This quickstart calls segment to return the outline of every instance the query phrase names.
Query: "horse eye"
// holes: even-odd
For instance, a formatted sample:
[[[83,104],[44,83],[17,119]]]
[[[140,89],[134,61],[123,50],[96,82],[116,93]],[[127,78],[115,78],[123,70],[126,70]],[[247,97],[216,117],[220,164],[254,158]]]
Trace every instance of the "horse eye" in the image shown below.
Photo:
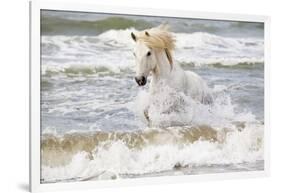
[[[151,52],[149,50],[147,53],[147,56],[150,56],[151,54]]]

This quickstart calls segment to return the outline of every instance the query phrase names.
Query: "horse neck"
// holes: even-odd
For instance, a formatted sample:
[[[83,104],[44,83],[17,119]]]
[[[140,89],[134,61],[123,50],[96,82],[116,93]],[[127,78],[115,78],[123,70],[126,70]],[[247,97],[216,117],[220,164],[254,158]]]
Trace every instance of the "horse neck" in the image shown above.
[[[171,72],[171,64],[170,64],[168,59],[164,50],[160,50],[162,51],[157,52],[156,59],[157,57],[157,62],[155,70],[152,73],[152,79],[154,83],[155,83],[162,79],[168,78],[168,77]]]

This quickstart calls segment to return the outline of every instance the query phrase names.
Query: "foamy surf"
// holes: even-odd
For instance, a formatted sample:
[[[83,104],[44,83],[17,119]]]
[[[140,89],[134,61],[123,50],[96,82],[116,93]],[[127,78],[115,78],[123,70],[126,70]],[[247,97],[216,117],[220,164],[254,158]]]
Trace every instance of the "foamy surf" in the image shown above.
[[[132,28],[124,30],[110,30],[96,36],[42,36],[43,59],[42,74],[51,73],[81,74],[88,75],[108,71],[113,73],[117,73],[134,70],[134,59],[132,53],[134,43],[129,37],[131,32],[136,30]],[[229,38],[200,32],[190,34],[178,33],[174,33],[177,43],[177,48],[175,52],[175,59],[180,63],[198,66],[210,65],[233,66],[243,64],[256,64],[263,63],[264,59],[263,53],[264,43],[262,39],[254,38]]]
[[[159,95],[149,96],[145,91],[141,91],[136,99],[135,104],[128,104],[128,108],[134,107],[140,116],[147,101],[154,97],[157,99],[158,110],[153,109],[151,119],[157,127],[148,127],[136,130],[102,131],[71,131],[64,134],[59,134],[46,130],[43,135],[41,141],[42,183],[64,181],[94,179],[108,179],[125,178],[131,176],[148,176],[155,173],[162,174],[168,172],[172,175],[177,175],[179,171],[183,172],[190,172],[190,168],[197,169],[218,167],[222,165],[237,165],[240,169],[235,167],[236,171],[244,171],[249,169],[247,164],[252,167],[257,163],[261,169],[260,163],[263,161],[263,123],[256,120],[254,116],[248,112],[239,113],[235,111],[230,99],[226,97],[217,96],[214,101],[214,105],[205,105],[197,103],[188,97],[182,100],[187,102],[184,106],[183,112],[169,113],[163,113],[160,109],[167,109],[172,104],[166,101],[172,100],[176,102],[177,98],[171,96],[172,90],[166,87]],[[174,124],[176,121],[181,126],[167,126],[167,121]],[[221,96],[221,90],[217,89]],[[243,169],[243,163],[247,163]],[[156,101],[152,101],[151,105]]]
[[[134,81],[135,67],[133,52],[134,43],[130,37],[130,32],[156,26],[163,22],[163,18],[135,16],[119,16],[99,14],[42,11],[41,44],[41,117],[41,183],[128,178],[169,175],[190,175],[212,173],[263,170],[264,92],[264,55],[263,24],[238,22],[166,18],[177,41],[174,55],[175,61],[186,70],[194,71],[204,79],[212,90],[214,97],[213,103],[208,105],[201,104],[189,97],[169,88],[163,87],[162,91],[150,95],[146,86],[140,89]],[[148,111],[150,122],[149,124],[144,116],[144,110]],[[170,111],[176,106],[177,111]]]
[[[263,125],[245,125],[245,127],[235,131],[224,128],[211,128],[207,126],[189,127],[176,127],[163,129],[149,128],[142,131],[134,132],[119,132],[107,133],[101,132],[78,134],[80,133],[67,134],[63,136],[56,136],[50,135],[44,136],[41,143],[42,147],[41,152],[43,182],[70,180],[71,178],[80,179],[92,178],[111,179],[126,175],[140,175],[170,171],[172,174],[175,169],[190,167],[248,163],[254,163],[263,160]],[[103,175],[105,173],[112,174],[107,177]]]

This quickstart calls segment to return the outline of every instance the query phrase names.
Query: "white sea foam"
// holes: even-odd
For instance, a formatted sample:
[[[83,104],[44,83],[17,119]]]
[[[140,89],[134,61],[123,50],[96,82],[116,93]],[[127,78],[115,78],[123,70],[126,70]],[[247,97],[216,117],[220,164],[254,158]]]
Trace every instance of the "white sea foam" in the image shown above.
[[[48,71],[55,72],[78,73],[89,72],[96,73],[103,69],[116,73],[127,69],[134,70],[134,59],[132,53],[134,43],[129,33],[136,30],[132,28],[124,30],[109,30],[97,36],[42,36],[42,73],[44,74]],[[180,33],[174,33],[177,43],[177,48],[175,51],[175,60],[182,63],[190,63],[196,65],[207,65],[211,64],[232,65],[243,63],[247,64],[260,63],[264,62],[264,43],[262,39],[254,38],[235,38],[223,37],[206,33],[198,32],[192,34]]]
[[[165,127],[173,125],[208,125],[212,127],[226,127],[230,128],[234,126],[232,122],[245,122],[249,123],[256,122],[255,116],[250,112],[242,112],[237,110],[240,108],[236,108],[236,105],[232,104],[230,96],[225,93],[224,88],[215,87],[213,90],[214,99],[213,103],[209,104],[203,104],[184,94],[176,90],[165,85],[160,82],[158,87],[161,88],[152,94],[144,90],[140,91],[136,99],[134,107],[132,110],[137,114],[144,120],[144,111],[147,111],[150,119],[150,124],[156,126]]]
[[[126,174],[142,174],[173,170],[175,166],[188,167],[195,166],[217,164],[234,164],[246,162],[254,162],[258,160],[263,160],[263,127],[260,125],[249,125],[242,131],[233,131],[227,135],[224,143],[199,140],[191,144],[184,145],[174,144],[166,140],[162,145],[149,145],[141,149],[131,149],[123,141],[117,141],[102,145],[93,151],[95,155],[93,159],[89,158],[88,153],[84,152],[80,152],[75,155],[70,163],[64,166],[56,167],[42,166],[42,176],[45,181],[67,180],[73,178],[77,179],[96,178],[105,173],[109,173],[112,175],[105,175],[103,178],[107,176],[110,179]]]
[[[263,63],[264,44],[262,39],[250,38],[234,38],[222,37],[215,35],[205,33],[197,32],[199,33],[187,34],[176,34],[177,44],[178,48],[176,56],[178,61],[183,62],[189,63],[193,63],[197,65],[204,65],[220,63],[222,65],[235,65],[241,63]]]
[[[113,93],[117,93],[121,89],[127,89],[131,92],[132,88],[123,82],[128,83],[128,79],[119,79],[118,84],[108,83],[102,87],[94,90],[91,82],[87,83],[87,88],[83,83],[75,85],[60,77],[60,81],[56,81],[56,76],[47,79],[66,86],[44,92],[42,96],[46,100],[42,107],[47,106],[45,112],[57,118],[67,118],[68,114],[77,113],[77,120],[87,117],[88,122],[97,109],[110,110],[117,107],[133,111],[145,122],[144,109],[148,108],[149,118],[155,127],[149,128],[141,127],[144,137],[145,146],[137,147],[132,147],[125,143],[125,139],[132,139],[136,133],[130,134],[124,129],[119,131],[124,137],[119,140],[113,132],[103,128],[107,122],[106,115],[101,113],[101,118],[105,117],[105,121],[98,123],[94,120],[98,127],[109,136],[108,140],[87,151],[70,152],[70,160],[62,165],[56,166],[42,165],[42,178],[44,182],[77,179],[111,179],[130,174],[145,174],[172,170],[178,166],[192,166],[216,164],[233,164],[247,162],[251,163],[263,159],[263,123],[259,122],[253,114],[236,106],[225,92],[229,88],[225,85],[217,85],[213,88],[214,96],[214,104],[206,105],[196,102],[191,98],[170,88],[165,88],[152,96],[146,90],[141,90],[133,103],[123,100],[119,103],[115,101],[119,96],[111,97]],[[134,70],[134,59],[132,53],[134,43],[130,38],[130,32],[135,29],[111,30],[103,33],[98,36],[42,36],[42,71],[43,75],[50,73],[78,75],[89,75],[107,72],[119,73],[123,71]],[[177,40],[177,48],[175,52],[175,57],[178,62],[189,63],[196,65],[206,65],[219,63],[223,65],[235,65],[241,63],[249,64],[263,62],[263,40],[252,38],[229,38],[198,32],[199,33],[186,34],[180,33],[174,34]],[[174,125],[205,125],[217,131],[224,139],[216,140],[207,140],[201,139],[188,143],[180,142],[176,136],[183,133],[182,127],[177,128],[171,127],[173,135],[166,133],[159,128]],[[79,141],[82,127],[75,129],[76,125],[62,134],[60,128],[50,126],[43,130],[43,136],[55,136],[63,141],[64,134],[71,136],[77,134],[78,146],[72,149],[79,149],[81,144]],[[160,130],[161,134],[150,142],[147,134],[153,130]],[[118,124],[123,121],[126,114],[121,113],[118,119]],[[96,125],[91,125],[90,130],[97,133]],[[172,109],[175,105],[179,107],[175,113]],[[79,76],[70,81],[81,81]],[[108,79],[113,77],[105,76],[102,80]],[[127,99],[128,95],[122,95],[123,99]],[[101,82],[95,76],[94,81]],[[58,120],[56,127],[61,126]],[[104,88],[111,89],[104,92]],[[55,157],[50,152],[51,158]],[[113,111],[113,115],[119,115]],[[84,113],[81,117],[79,113]]]
[[[166,130],[162,130],[158,127],[144,128],[142,132],[146,137],[149,132],[156,130],[160,131],[159,137],[152,133],[153,139],[151,142],[150,137],[144,138],[145,144],[139,147],[131,147],[123,140],[135,136],[128,133],[126,138],[118,138],[111,134],[112,137],[96,146],[91,152],[91,156],[86,152],[81,151],[74,155],[69,163],[63,166],[53,167],[46,165],[42,165],[42,176],[45,182],[52,181],[75,179],[112,179],[117,178],[122,175],[139,175],[172,170],[179,166],[183,167],[202,166],[216,164],[236,164],[246,162],[251,163],[259,160],[263,160],[263,124],[255,120],[255,117],[249,112],[237,112],[229,97],[223,94],[223,88],[219,88],[215,89],[218,95],[214,100],[214,104],[210,105],[204,105],[196,102],[191,98],[178,93],[177,97],[171,97],[175,91],[170,88],[166,88],[152,96],[142,89],[134,104],[129,105],[141,116],[143,116],[143,109],[149,105],[157,105],[150,109],[150,119],[156,125],[170,124],[166,121],[174,122],[190,125],[206,125],[211,128],[215,129],[218,133],[219,139],[215,141],[211,140],[197,140],[191,143],[181,142],[181,135],[187,130],[182,130],[181,127],[171,127]],[[176,112],[163,113],[179,100],[184,102],[183,108]]]

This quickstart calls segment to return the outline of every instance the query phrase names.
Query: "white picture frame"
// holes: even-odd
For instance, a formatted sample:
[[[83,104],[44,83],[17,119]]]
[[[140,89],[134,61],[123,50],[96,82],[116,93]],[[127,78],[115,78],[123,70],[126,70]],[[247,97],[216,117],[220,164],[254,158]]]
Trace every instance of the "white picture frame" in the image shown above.
[[[195,12],[180,10],[146,9],[142,9],[135,7],[126,7],[104,6],[91,4],[75,3],[65,3],[42,1],[32,1],[30,4],[30,190],[33,192],[57,190],[109,187],[142,185],[153,184],[180,183],[197,181],[214,180],[261,177],[268,176],[270,169],[270,153],[269,149],[270,141],[269,104],[269,87],[270,77],[269,73],[270,61],[270,37],[269,33],[270,25],[270,18],[266,16],[251,15],[231,14]],[[40,14],[40,9],[53,10],[76,11],[86,12],[105,13],[111,13],[132,15],[165,16],[169,17],[190,18],[220,20],[242,21],[255,22],[264,22],[264,46],[264,60],[265,66],[264,71],[265,85],[264,83],[265,95],[265,103],[264,118],[265,122],[264,137],[264,171],[239,172],[231,173],[224,173],[197,175],[170,176],[138,178],[134,179],[123,179],[100,181],[91,181],[48,184],[40,184],[40,98]]]

